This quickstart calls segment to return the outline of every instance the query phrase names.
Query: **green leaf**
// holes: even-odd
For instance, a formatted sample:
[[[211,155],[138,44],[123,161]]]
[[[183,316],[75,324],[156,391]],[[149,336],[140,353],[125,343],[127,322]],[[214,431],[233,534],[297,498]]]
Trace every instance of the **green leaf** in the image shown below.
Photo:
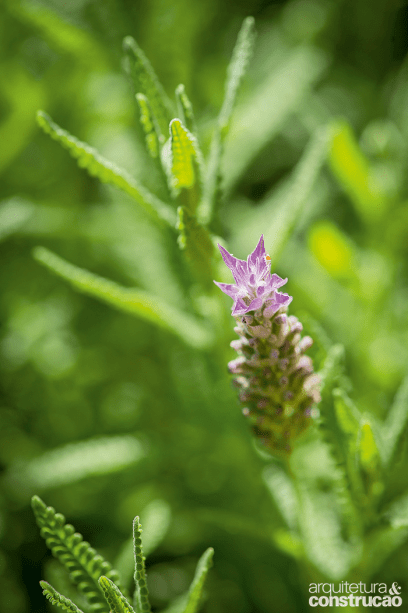
[[[145,559],[143,555],[142,540],[141,535],[142,529],[139,521],[139,517],[135,517],[133,524],[133,540],[134,550],[135,572],[134,576],[136,588],[134,598],[136,613],[151,613],[151,608],[146,580],[145,563]]]
[[[361,465],[366,473],[373,475],[379,472],[381,461],[379,449],[376,441],[370,421],[364,417],[360,426],[360,433],[358,443],[358,451]]]
[[[55,557],[57,557],[69,574],[71,580],[86,597],[93,611],[100,613],[110,613],[98,583],[99,576],[105,575],[112,579],[119,584],[119,578],[117,572],[112,569],[110,564],[103,559],[87,542],[83,541],[83,536],[76,532],[73,526],[65,523],[65,518],[62,514],[56,513],[52,507],[47,507],[37,495],[32,497],[32,507],[43,538]]]
[[[225,92],[225,96],[218,120],[218,124],[221,134],[221,140],[225,139],[229,126],[238,91],[250,60],[255,39],[255,21],[253,17],[247,17],[243,22],[233,51],[232,58],[227,70],[227,79]]]
[[[263,470],[263,479],[267,486],[274,500],[276,505],[280,512],[288,527],[293,530],[297,528],[298,522],[298,503],[295,489],[293,483],[284,469],[277,464],[271,464]]]
[[[43,593],[50,602],[54,605],[56,605],[69,613],[83,613],[70,599],[66,597],[61,594],[56,590],[50,584],[45,581],[40,581],[40,584],[43,589]]]
[[[176,195],[179,195],[181,202],[186,205],[193,215],[198,204],[201,188],[201,166],[202,162],[196,139],[184,126],[179,119],[175,118],[170,123],[171,180],[171,187]]]
[[[110,613],[135,613],[132,607],[116,585],[108,578],[105,576],[101,576],[98,581],[107,602],[109,606]]]
[[[179,219],[177,226],[176,226],[180,233],[178,239],[178,243],[180,247],[184,251],[189,262],[196,276],[208,289],[213,287],[213,269],[212,260],[214,252],[214,246],[209,233],[207,229],[199,224],[195,216],[191,215],[185,207],[179,207],[177,212]]]
[[[375,574],[381,570],[387,558],[393,554],[408,538],[408,527],[403,527],[384,526],[372,531],[366,536],[360,562],[353,570],[353,575],[363,582],[368,582]]]
[[[357,211],[365,222],[378,221],[386,210],[386,200],[379,189],[373,182],[368,161],[361,151],[351,128],[346,122],[340,122],[333,126],[331,135],[330,158],[331,169],[343,188],[349,196]]]
[[[391,526],[396,529],[403,528],[408,528],[408,493],[392,504],[385,514]]]
[[[381,433],[382,443],[380,447],[380,451],[385,465],[390,465],[395,454],[400,437],[405,431],[408,418],[408,377],[406,377],[401,386],[397,394],[383,426]]]
[[[12,483],[25,494],[28,487],[31,491],[48,489],[58,487],[79,481],[94,476],[111,474],[132,466],[145,456],[145,451],[139,441],[134,436],[114,436],[110,437],[103,437],[72,443],[46,452],[23,465],[19,465],[10,471],[8,482]]]
[[[188,600],[183,613],[196,613],[198,610],[201,602],[204,585],[209,569],[211,568],[214,551],[212,548],[208,548],[200,558],[197,565],[195,575],[189,590]]]
[[[165,500],[157,499],[147,505],[143,510],[143,543],[144,553],[147,555],[156,549],[165,537],[168,531],[171,520],[171,509],[169,504]],[[134,555],[133,538],[130,538],[122,547],[115,561],[114,565],[126,585],[130,582],[134,571],[133,569],[134,565],[133,561]]]
[[[122,287],[117,284],[71,264],[43,247],[39,247],[34,250],[34,256],[37,261],[43,264],[57,275],[68,281],[79,291],[103,301],[120,310],[141,318],[175,334],[188,344],[194,347],[203,348],[209,346],[212,342],[212,333],[192,316],[177,309],[157,297],[140,290]]]
[[[133,81],[136,92],[142,92],[147,98],[151,107],[154,116],[158,124],[161,135],[167,135],[168,126],[170,119],[173,114],[171,104],[149,61],[134,39],[130,36],[126,36],[123,42],[123,47],[125,54],[125,67],[129,75]]]
[[[180,84],[175,91],[177,107],[178,114],[181,119],[183,123],[189,131],[197,137],[197,131],[193,109],[192,105],[185,91],[185,88],[183,84]]]
[[[239,87],[245,74],[252,52],[255,36],[254,26],[255,22],[254,17],[247,17],[242,24],[233,53],[232,58],[227,70],[227,79],[224,100],[212,138],[204,186],[203,200],[200,206],[199,218],[205,224],[211,220],[212,212],[219,187],[221,158],[223,153],[223,143],[227,135]]]
[[[150,106],[147,98],[144,94],[138,93],[136,95],[136,100],[138,104],[140,113],[140,120],[145,136],[146,148],[151,157],[155,159],[159,157],[159,137],[158,130],[155,124],[156,120],[152,114]]]
[[[234,114],[225,148],[222,165],[225,191],[229,193],[248,167],[263,149],[281,130],[283,123],[301,104],[313,85],[322,75],[328,63],[328,57],[316,47],[304,46],[298,46],[289,52],[278,64],[277,68],[270,72],[245,103],[238,108]]]
[[[175,221],[174,210],[140,185],[124,171],[102,157],[95,149],[80,141],[57,125],[46,113],[39,111],[37,115],[37,120],[40,127],[55,140],[68,150],[75,159],[80,167],[86,169],[89,174],[97,178],[102,182],[112,184],[134,198],[145,210],[151,216],[156,220],[161,220],[174,227]]]
[[[264,201],[261,206],[270,209],[273,204],[272,222],[268,224],[264,232],[266,241],[270,245],[269,249],[272,265],[276,263],[285,246],[292,234],[304,210],[308,204],[313,187],[327,157],[327,151],[328,135],[327,130],[323,128],[317,130],[311,139],[299,162],[293,171],[284,189],[268,201]]]

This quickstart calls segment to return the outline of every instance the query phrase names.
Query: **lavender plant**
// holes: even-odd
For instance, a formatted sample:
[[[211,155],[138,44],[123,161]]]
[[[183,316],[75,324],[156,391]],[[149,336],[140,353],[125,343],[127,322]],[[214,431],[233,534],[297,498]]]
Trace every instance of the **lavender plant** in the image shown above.
[[[278,529],[267,521],[256,533],[295,560],[312,579],[370,579],[387,557],[408,537],[407,499],[385,489],[407,421],[408,384],[404,383],[384,423],[361,411],[351,399],[343,371],[344,347],[330,344],[320,324],[314,325],[320,350],[319,371],[315,372],[307,352],[313,343],[309,335],[302,337],[302,323],[287,311],[293,297],[278,291],[288,281],[269,271],[292,234],[326,157],[340,176],[336,147],[350,147],[350,136],[340,139],[338,125],[334,133],[326,128],[316,131],[300,162],[277,197],[267,198],[253,214],[249,230],[265,227],[264,206],[274,217],[265,230],[267,238],[273,234],[277,239],[270,242],[270,256],[266,253],[263,235],[246,261],[235,258],[227,249],[219,245],[221,257],[234,276],[235,284],[216,282],[217,286],[234,301],[232,313],[239,338],[231,343],[239,356],[228,365],[256,438],[274,456],[292,461],[290,475],[271,458],[262,475],[281,515],[284,526]],[[35,248],[35,259],[78,290],[173,334],[192,351],[210,351],[219,364],[228,344],[230,327],[212,282],[221,261],[215,249],[216,217],[223,197],[253,154],[252,147],[242,148],[247,157],[238,161],[225,186],[221,181],[221,162],[238,89],[248,62],[253,42],[253,18],[247,18],[242,26],[230,65],[224,101],[215,124],[207,156],[184,85],[176,88],[176,106],[166,95],[148,60],[132,37],[125,38],[126,67],[134,87],[147,153],[159,179],[157,194],[53,122],[47,114],[40,112],[37,120],[42,129],[63,146],[89,174],[125,192],[172,244],[178,244],[182,252],[182,274],[187,280],[184,300],[169,301],[167,295],[123,286],[74,265],[43,247]],[[118,613],[132,613],[132,606],[109,566],[65,524],[65,519],[35,498],[33,505],[43,535],[88,600],[88,607]],[[149,612],[138,523],[135,528],[136,596],[134,607],[136,613]],[[183,613],[196,611],[212,552],[208,549],[201,561],[191,590],[177,609]],[[301,268],[304,274],[320,274],[318,267],[308,271],[305,252],[294,239],[284,265]],[[306,79],[325,64],[311,53],[307,65],[290,57],[285,68],[296,66],[298,78]],[[26,471],[35,485],[55,483],[44,472],[44,462],[51,474],[49,456]],[[66,610],[78,613],[77,606],[46,584],[42,585],[49,599]],[[359,177],[364,169],[366,192],[354,190],[363,201],[369,191],[368,175],[359,155],[354,156]],[[316,429],[311,428],[315,405],[320,402],[321,418]],[[249,531],[247,517],[236,520],[242,532]],[[344,298],[342,291],[323,284],[328,293]],[[337,315],[351,321],[352,308],[346,308]],[[353,178],[347,165],[346,187],[350,193]],[[186,380],[181,392],[192,404]],[[267,129],[258,140],[259,151],[265,143]],[[98,474],[98,464],[108,465],[97,457],[93,470]],[[309,429],[310,438],[300,436]],[[138,452],[126,461],[131,464]],[[242,238],[243,228],[236,232]]]
[[[312,359],[304,354],[313,342],[310,336],[301,337],[302,325],[294,315],[286,316],[292,297],[277,290],[288,281],[270,273],[270,256],[266,253],[263,234],[257,245],[246,261],[237,259],[219,244],[222,258],[232,273],[236,284],[215,283],[222,291],[233,299],[232,315],[238,324],[234,329],[241,339],[230,343],[240,356],[228,364],[229,371],[234,375],[234,384],[239,390],[240,401],[245,405],[243,412],[250,422],[255,434],[263,446],[276,455],[288,457],[293,448],[293,442],[310,425],[313,406],[320,401],[320,377],[313,373]]]
[[[70,580],[84,597],[85,610],[94,613],[151,613],[151,608],[146,580],[145,561],[142,544],[142,530],[139,517],[135,517],[133,525],[134,576],[135,586],[133,605],[129,603],[127,591],[121,584],[118,572],[82,538],[81,534],[77,533],[72,525],[66,523],[63,515],[55,512],[54,508],[46,506],[38,496],[33,496],[32,507],[42,536],[55,557],[59,560],[69,575]],[[210,547],[199,560],[194,578],[189,591],[179,599],[175,611],[182,613],[196,613],[201,603],[205,580],[212,563],[213,551]],[[44,594],[51,603],[70,613],[84,613],[70,599],[60,593],[46,581],[40,582]]]

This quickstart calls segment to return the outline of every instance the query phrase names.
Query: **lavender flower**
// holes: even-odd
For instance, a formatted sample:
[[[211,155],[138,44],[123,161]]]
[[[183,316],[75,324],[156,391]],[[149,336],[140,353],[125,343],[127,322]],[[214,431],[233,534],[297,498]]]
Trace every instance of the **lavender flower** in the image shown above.
[[[273,454],[286,457],[292,452],[292,442],[311,424],[311,411],[314,404],[320,401],[320,377],[313,373],[312,359],[304,354],[314,341],[308,336],[301,338],[302,324],[293,316],[287,316],[287,309],[293,297],[276,291],[288,281],[270,273],[270,257],[265,252],[263,234],[255,249],[245,261],[236,258],[219,244],[219,248],[223,259],[233,275],[236,284],[215,283],[221,290],[233,299],[232,315],[236,318],[237,325],[234,329],[241,338],[230,343],[240,356],[228,364],[229,371],[235,375],[234,384],[239,390],[240,401],[245,405],[243,412],[249,419],[256,435],[263,445]]]

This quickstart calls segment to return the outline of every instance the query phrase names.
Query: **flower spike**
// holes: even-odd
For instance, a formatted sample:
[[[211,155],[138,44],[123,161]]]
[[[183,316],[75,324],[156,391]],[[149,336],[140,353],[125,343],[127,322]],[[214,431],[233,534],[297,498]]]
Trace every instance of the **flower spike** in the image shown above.
[[[234,382],[239,391],[239,397],[244,406],[243,413],[249,419],[255,434],[262,444],[274,455],[288,458],[293,448],[293,441],[310,425],[312,408],[320,399],[320,377],[313,373],[312,359],[304,354],[314,341],[309,337],[301,337],[302,326],[296,317],[286,315],[292,296],[276,291],[288,281],[270,272],[270,257],[266,254],[263,234],[257,245],[246,261],[237,259],[223,247],[218,245],[223,259],[233,275],[236,284],[214,282],[225,293],[233,299],[232,315],[237,321],[236,331],[241,339],[231,342],[239,357],[229,363],[229,370],[235,376]]]

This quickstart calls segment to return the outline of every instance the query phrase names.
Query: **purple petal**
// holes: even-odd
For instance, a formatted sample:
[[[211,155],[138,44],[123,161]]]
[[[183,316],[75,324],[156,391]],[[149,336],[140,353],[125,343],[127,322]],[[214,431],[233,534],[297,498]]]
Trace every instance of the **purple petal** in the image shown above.
[[[252,253],[248,256],[247,260],[248,264],[250,263],[254,266],[256,265],[256,261],[258,257],[260,261],[262,259],[261,258],[266,255],[264,244],[264,238],[263,234],[262,234],[256,247]]]
[[[227,284],[214,281],[215,284],[226,294],[232,298],[235,299],[237,293],[239,292],[239,288],[235,285],[231,284]]]
[[[288,306],[291,302],[293,299],[293,297],[287,294],[283,293],[276,292],[275,294],[275,298],[276,304],[279,304],[279,306]]]
[[[238,264],[245,264],[245,271],[247,266],[246,262],[235,257],[231,254],[222,246],[218,244],[219,249],[224,262],[231,271],[233,275],[236,282],[240,283],[241,273],[238,273]]]
[[[252,300],[248,307],[248,311],[256,310],[261,308],[263,303],[263,299],[260,297],[253,300]]]
[[[283,279],[275,273],[270,276],[270,278],[268,282],[268,290],[271,291],[272,289],[276,289],[286,284],[288,279]]]
[[[235,303],[234,303],[233,307],[232,316],[241,315],[247,313],[249,309],[248,308],[244,301],[240,298],[239,297]]]

